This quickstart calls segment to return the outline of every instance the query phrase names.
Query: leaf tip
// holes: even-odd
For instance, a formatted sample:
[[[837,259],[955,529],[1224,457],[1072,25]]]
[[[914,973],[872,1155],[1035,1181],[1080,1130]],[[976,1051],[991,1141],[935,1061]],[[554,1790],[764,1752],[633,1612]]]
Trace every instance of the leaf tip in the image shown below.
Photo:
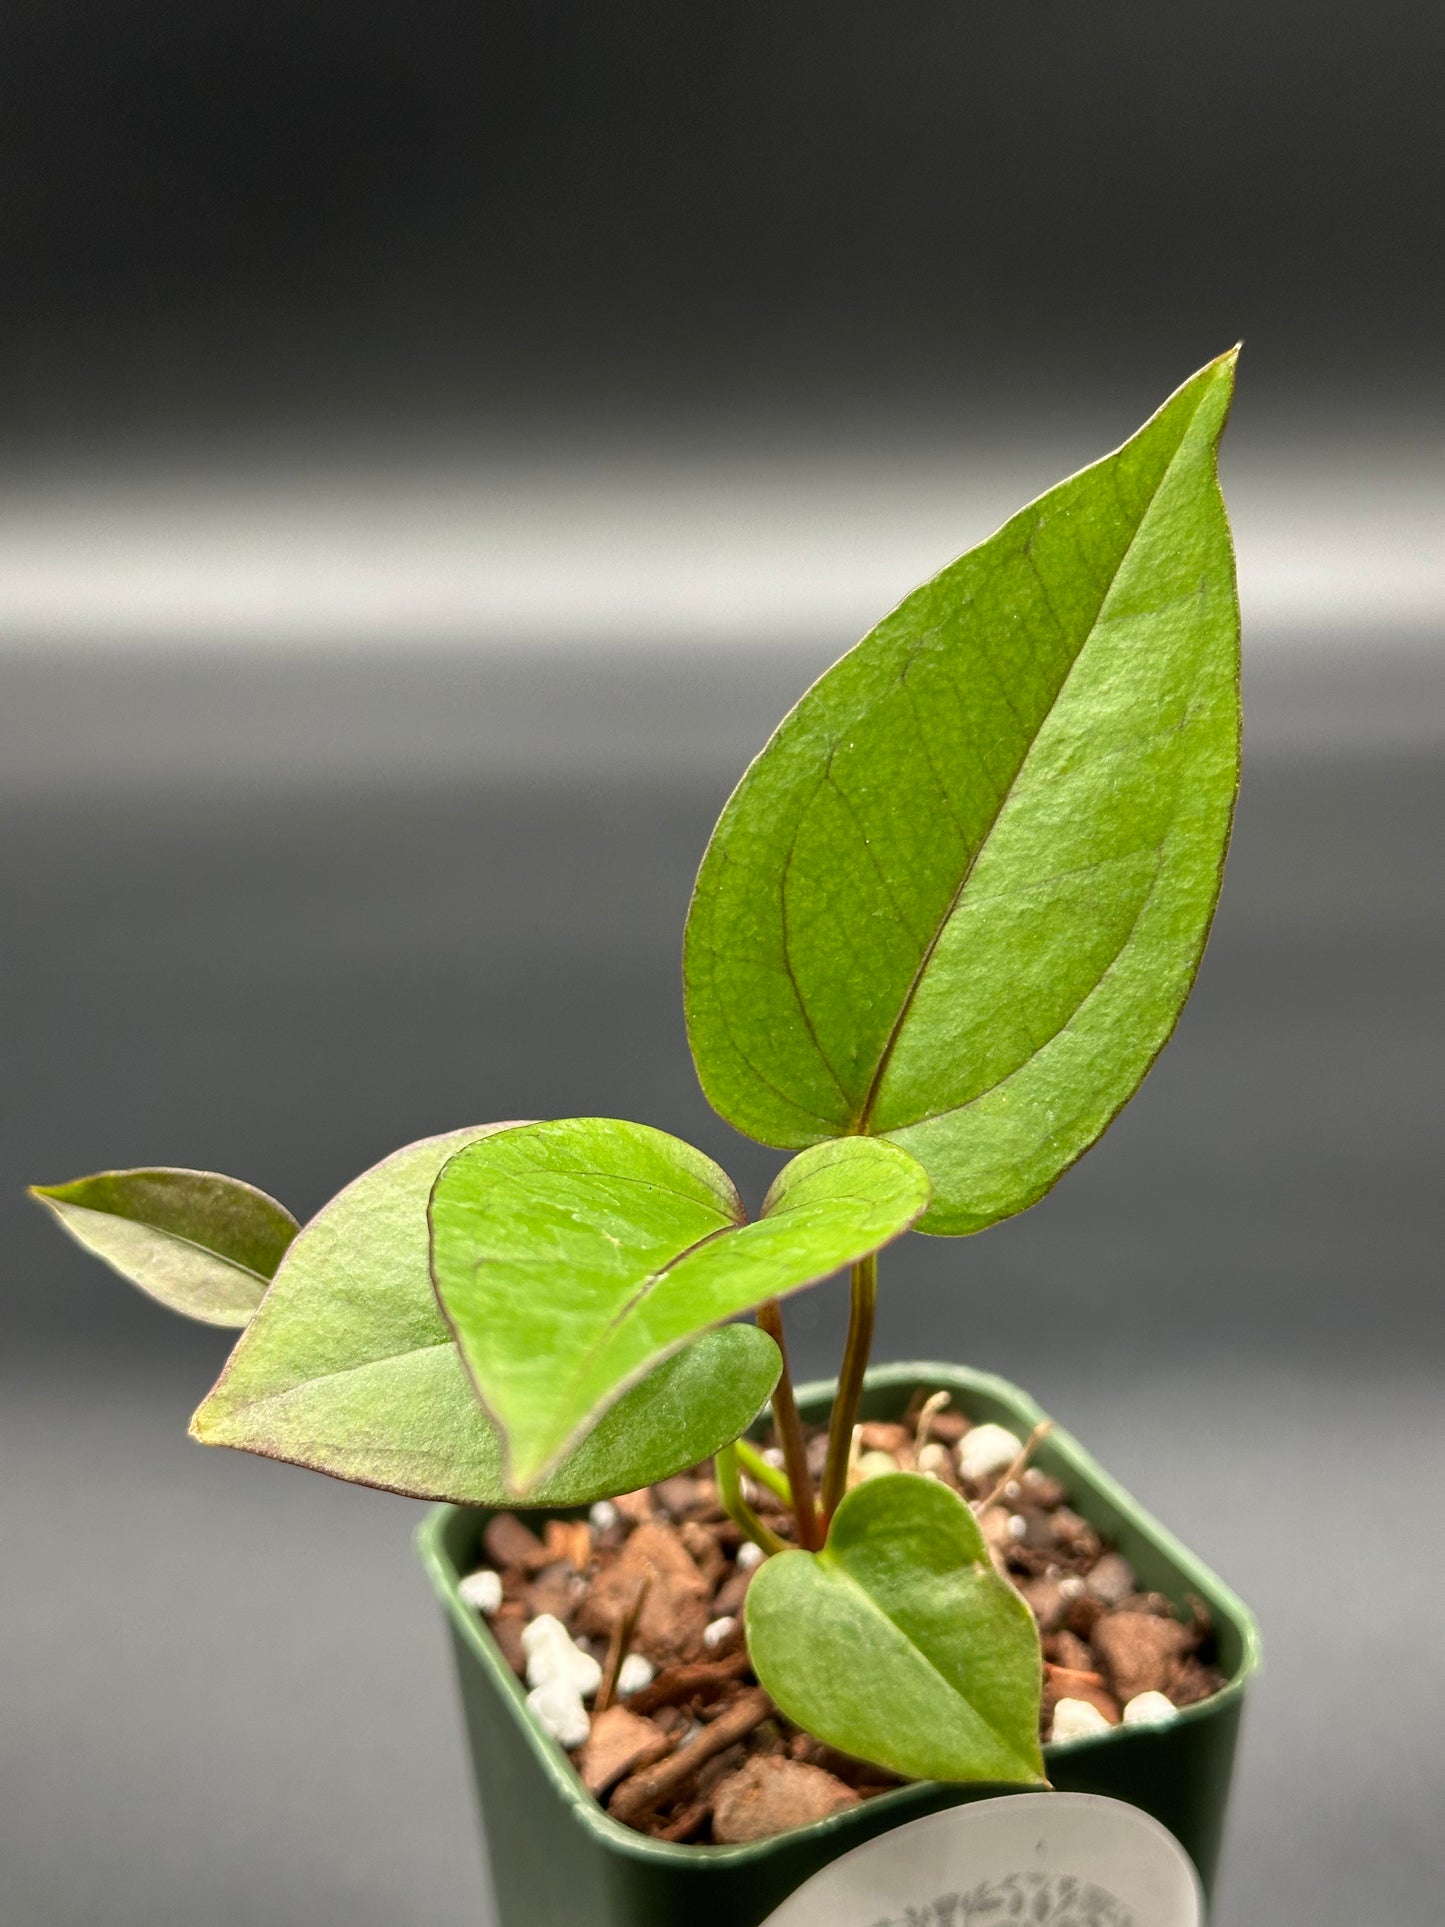
[[[1053,1784],[1047,1776],[1041,1748],[1035,1748],[1033,1757],[1025,1761],[1029,1774],[1026,1784],[1045,1790],[1052,1790]]]
[[[1209,364],[1213,377],[1225,387],[1228,397],[1232,401],[1236,385],[1237,367],[1244,342],[1239,341]]]
[[[209,1395],[192,1415],[188,1428],[188,1436],[200,1443],[210,1445],[224,1443],[222,1434],[224,1427],[223,1417],[213,1410],[213,1396]]]
[[[1010,1749],[1018,1770],[1010,1774],[1007,1783],[1030,1789],[1053,1790],[1053,1784],[1047,1775],[1042,1746],[1036,1742],[1031,1749],[1025,1742],[1012,1745]]]

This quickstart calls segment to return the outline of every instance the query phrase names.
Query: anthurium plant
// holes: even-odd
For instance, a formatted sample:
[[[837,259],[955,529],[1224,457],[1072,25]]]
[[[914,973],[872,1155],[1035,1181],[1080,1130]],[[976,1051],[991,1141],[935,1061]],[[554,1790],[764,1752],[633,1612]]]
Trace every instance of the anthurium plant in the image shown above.
[[[786,1715],[823,1742],[907,1776],[1039,1784],[1039,1639],[1028,1607],[992,1564],[972,1508],[947,1485],[904,1472],[849,1486],[848,1463],[874,1317],[879,1252],[907,1231],[962,1237],[1017,1214],[1045,1194],[1132,1096],[1171,1032],[1194,980],[1215,905],[1237,789],[1240,726],[1238,622],[1231,543],[1215,465],[1235,375],[1233,352],[1196,373],[1121,449],[1053,489],[910,595],[804,696],[739,783],[705,853],[685,931],[687,1029],[702,1087],[721,1116],[745,1135],[793,1153],[751,1221],[728,1175],[695,1148],[647,1125],[602,1118],[480,1125],[406,1146],[357,1179],[303,1228],[261,1191],[219,1175],[171,1169],[113,1171],[34,1192],[79,1241],[166,1306],[243,1334],[191,1425],[193,1436],[405,1494],[478,1506],[573,1507],[648,1486],[712,1456],[722,1502],[767,1555],[746,1596],[746,1634],[753,1671]],[[821,1478],[814,1480],[789,1378],[781,1300],[848,1269],[851,1315]],[[750,1505],[745,1474],[772,1477],[792,1511],[786,1539]],[[763,1466],[744,1438],[770,1398],[783,1465]]]

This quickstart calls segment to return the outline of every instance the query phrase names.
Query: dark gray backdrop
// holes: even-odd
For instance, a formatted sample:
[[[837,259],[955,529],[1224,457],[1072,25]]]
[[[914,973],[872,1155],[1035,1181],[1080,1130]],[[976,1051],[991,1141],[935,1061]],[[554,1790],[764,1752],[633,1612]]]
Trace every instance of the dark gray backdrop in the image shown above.
[[[1435,121],[1445,22],[1432,0],[1175,0],[1165,9],[1112,0],[765,6],[754,0],[664,8],[634,0],[419,0],[404,8],[313,0],[155,0],[119,9],[98,0],[14,0],[0,26],[0,242],[6,265],[3,380],[17,434],[40,446],[122,431],[195,433],[200,417],[337,419],[393,404],[443,419],[519,398],[575,408],[746,405],[765,387],[795,405],[840,387],[854,405],[889,389],[978,390],[969,355],[1028,359],[1047,384],[1130,375],[1152,393],[1242,333],[1274,378],[1305,375],[1356,390],[1436,363],[1436,320],[1445,272],[1437,225],[1445,160]]]

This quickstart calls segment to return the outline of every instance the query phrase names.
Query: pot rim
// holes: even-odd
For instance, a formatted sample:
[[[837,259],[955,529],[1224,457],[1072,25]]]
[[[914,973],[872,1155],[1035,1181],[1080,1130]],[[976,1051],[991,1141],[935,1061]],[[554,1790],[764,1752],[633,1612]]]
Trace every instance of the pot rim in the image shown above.
[[[849,1831],[855,1808],[760,1841],[724,1846],[664,1842],[637,1832],[610,1816],[585,1787],[567,1758],[527,1711],[524,1688],[503,1658],[483,1618],[459,1597],[461,1576],[446,1544],[450,1528],[459,1516],[501,1508],[442,1505],[432,1508],[415,1535],[420,1558],[457,1632],[488,1674],[510,1716],[523,1731],[552,1788],[577,1821],[612,1851],[643,1862],[723,1866],[754,1860],[787,1843]],[[1128,1493],[1065,1428],[1055,1426],[1041,1446],[1038,1458],[1052,1460],[1078,1476],[1088,1498],[1101,1499],[1130,1518],[1133,1525],[1209,1605],[1217,1620],[1229,1621],[1240,1643],[1239,1661],[1221,1689],[1206,1700],[1179,1710],[1170,1725],[1205,1720],[1242,1697],[1262,1658],[1260,1632],[1253,1614],[1236,1594]],[[1029,1394],[997,1374],[939,1361],[901,1361],[870,1368],[864,1384],[867,1390],[926,1385],[989,1397],[1007,1407],[1028,1430],[1049,1417]],[[1088,1757],[1108,1748],[1148,1741],[1151,1728],[1118,1726],[1103,1734],[1045,1746],[1044,1759]],[[923,1782],[910,1782],[867,1801],[869,1813],[912,1801]],[[797,1387],[799,1407],[831,1398],[836,1380],[815,1380]],[[579,1512],[577,1507],[548,1510]]]

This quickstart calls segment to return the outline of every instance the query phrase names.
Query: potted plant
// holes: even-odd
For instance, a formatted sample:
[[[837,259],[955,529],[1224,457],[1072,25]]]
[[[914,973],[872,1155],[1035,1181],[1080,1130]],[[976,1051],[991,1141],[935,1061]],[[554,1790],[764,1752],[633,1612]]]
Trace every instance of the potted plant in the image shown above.
[[[407,1146],[355,1180],[303,1228],[264,1193],[215,1173],[115,1171],[34,1192],[95,1253],[174,1310],[244,1331],[190,1429],[199,1438],[437,1502],[420,1543],[452,1625],[502,1920],[510,1926],[760,1922],[843,1852],[928,1814],[1025,1790],[1110,1795],[1155,1817],[1211,1880],[1254,1629],[1241,1604],[1013,1386],[950,1364],[868,1368],[880,1252],[907,1232],[963,1237],[1041,1198],[1128,1102],[1172,1030],[1196,974],[1217,897],[1239,775],[1238,624],[1231,545],[1215,464],[1235,375],[1233,352],[1196,373],[1121,449],[1052,490],[908,598],[804,696],[741,780],[705,853],[686,927],[684,981],[688,1035],[706,1096],[740,1132],[791,1153],[753,1221],[718,1165],[647,1125],[595,1118],[475,1126]],[[793,1386],[781,1301],[846,1268],[852,1310],[837,1386]]]

